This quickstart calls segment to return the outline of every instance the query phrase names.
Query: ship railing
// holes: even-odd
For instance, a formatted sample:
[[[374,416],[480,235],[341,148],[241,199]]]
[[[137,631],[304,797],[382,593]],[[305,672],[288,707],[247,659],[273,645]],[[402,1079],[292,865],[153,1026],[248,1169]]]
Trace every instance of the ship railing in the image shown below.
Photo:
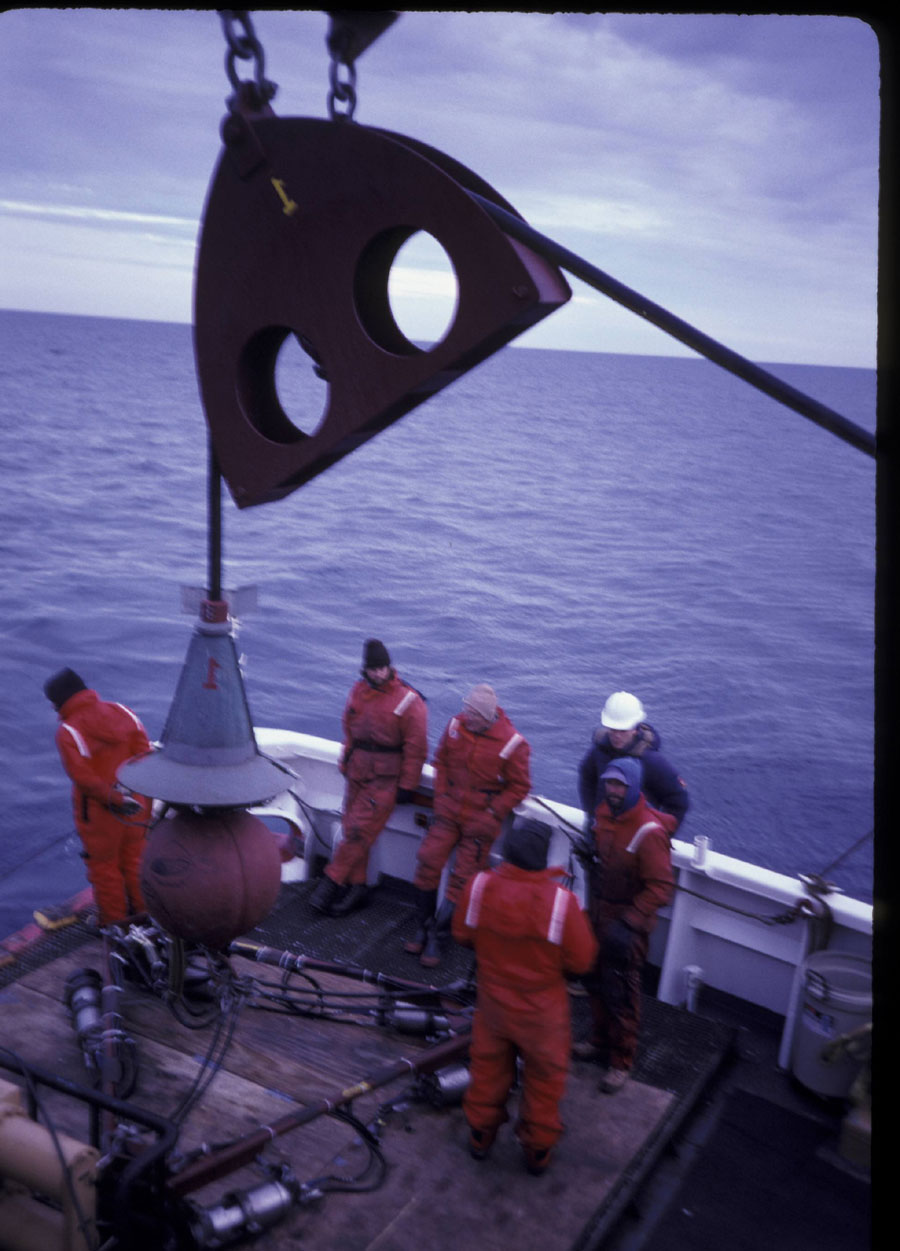
[[[657,996],[666,1003],[691,1006],[696,1000],[698,986],[708,986],[785,1017],[779,1063],[788,1068],[790,1045],[803,988],[804,962],[822,941],[822,929],[815,917],[827,911],[828,948],[871,959],[873,905],[834,891],[820,897],[801,877],[791,877],[715,851],[706,838],[699,834],[692,843],[673,839],[672,856],[678,888],[672,903],[662,910],[650,945],[650,961],[660,968]],[[316,830],[320,854],[326,858],[339,837],[343,781],[337,768],[340,746],[336,742],[296,732],[261,729],[256,731],[260,749],[299,773],[295,792]],[[370,883],[384,872],[410,881],[415,868],[415,853],[427,823],[427,814],[415,805],[397,809],[370,862]],[[583,813],[575,807],[531,795],[517,810],[545,821],[554,829],[549,860],[570,870],[573,888],[584,902],[584,873],[571,845],[583,826]],[[427,797],[433,788],[433,770],[426,764],[420,788]]]

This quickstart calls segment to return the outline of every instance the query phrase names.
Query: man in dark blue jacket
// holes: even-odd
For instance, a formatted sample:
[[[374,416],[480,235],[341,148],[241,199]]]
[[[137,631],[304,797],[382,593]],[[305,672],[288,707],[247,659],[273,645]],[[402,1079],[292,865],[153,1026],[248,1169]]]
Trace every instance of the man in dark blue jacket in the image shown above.
[[[643,707],[635,696],[621,690],[609,696],[601,714],[601,727],[595,731],[594,740],[579,765],[579,793],[581,806],[587,817],[586,830],[591,828],[597,806],[605,797],[601,777],[609,763],[626,756],[636,757],[642,765],[641,789],[651,806],[675,817],[679,826],[690,806],[686,784],[659,749],[662,740],[646,719]]]

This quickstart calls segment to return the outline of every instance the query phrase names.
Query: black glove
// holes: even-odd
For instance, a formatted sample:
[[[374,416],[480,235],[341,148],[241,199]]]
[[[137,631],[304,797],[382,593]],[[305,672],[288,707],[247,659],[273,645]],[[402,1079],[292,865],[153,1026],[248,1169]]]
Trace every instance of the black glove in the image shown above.
[[[397,792],[396,801],[396,805],[406,805],[415,802],[417,793],[414,789],[399,788]]]
[[[109,804],[109,809],[114,815],[126,817],[132,817],[140,811],[140,804],[135,800],[128,798],[124,798],[120,801]]]
[[[590,867],[599,863],[599,860],[593,840],[583,836],[582,838],[573,840],[572,845],[574,853],[585,869],[589,869]]]
[[[624,968],[630,961],[637,935],[623,920],[616,920],[603,937],[601,953],[601,961],[605,964],[613,965],[619,968]]]

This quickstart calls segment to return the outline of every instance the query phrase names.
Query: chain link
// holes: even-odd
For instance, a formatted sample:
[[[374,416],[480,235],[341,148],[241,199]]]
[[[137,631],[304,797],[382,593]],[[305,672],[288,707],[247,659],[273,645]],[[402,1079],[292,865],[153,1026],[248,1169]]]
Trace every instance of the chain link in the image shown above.
[[[331,120],[352,120],[357,102],[355,58],[396,19],[394,11],[372,12],[329,11],[332,26],[326,42],[330,53],[328,109]],[[248,10],[218,10],[227,46],[225,62],[226,72],[234,93],[227,103],[232,112],[237,111],[239,103],[258,105],[266,104],[276,94],[277,86],[264,77],[265,59],[263,48],[254,30]],[[252,79],[240,80],[237,73],[237,60],[254,60],[254,74]]]
[[[355,63],[342,60],[333,54],[330,64],[329,71],[330,91],[328,97],[328,109],[331,120],[343,120],[352,121],[357,101],[356,88],[356,72]],[[339,102],[348,106],[342,112],[337,106]],[[342,80],[341,73],[342,69],[345,75]]]
[[[265,57],[263,48],[257,37],[248,11],[218,10],[227,46],[225,64],[227,76],[235,94],[229,102],[230,107],[241,93],[243,83],[237,76],[236,60],[254,60],[254,81],[260,102],[264,103],[274,98],[278,86],[264,77]]]

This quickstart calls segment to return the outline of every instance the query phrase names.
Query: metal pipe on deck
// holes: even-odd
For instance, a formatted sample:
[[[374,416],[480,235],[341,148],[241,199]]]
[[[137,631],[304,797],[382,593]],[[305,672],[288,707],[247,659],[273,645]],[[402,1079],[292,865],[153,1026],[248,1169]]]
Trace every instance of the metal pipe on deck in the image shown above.
[[[471,1031],[467,1030],[453,1038],[423,1051],[414,1059],[404,1057],[381,1069],[372,1075],[332,1096],[304,1105],[273,1122],[256,1130],[187,1166],[168,1181],[167,1188],[174,1195],[183,1196],[230,1173],[254,1160],[275,1138],[311,1122],[358,1098],[407,1074],[433,1072],[468,1049]]]
[[[230,954],[239,956],[275,967],[287,972],[303,973],[309,971],[325,972],[385,988],[394,988],[407,992],[417,992],[430,994],[440,997],[450,995],[460,987],[461,983],[440,987],[425,983],[399,978],[357,966],[319,959],[259,944],[251,940],[238,938],[232,941],[229,947]]]

